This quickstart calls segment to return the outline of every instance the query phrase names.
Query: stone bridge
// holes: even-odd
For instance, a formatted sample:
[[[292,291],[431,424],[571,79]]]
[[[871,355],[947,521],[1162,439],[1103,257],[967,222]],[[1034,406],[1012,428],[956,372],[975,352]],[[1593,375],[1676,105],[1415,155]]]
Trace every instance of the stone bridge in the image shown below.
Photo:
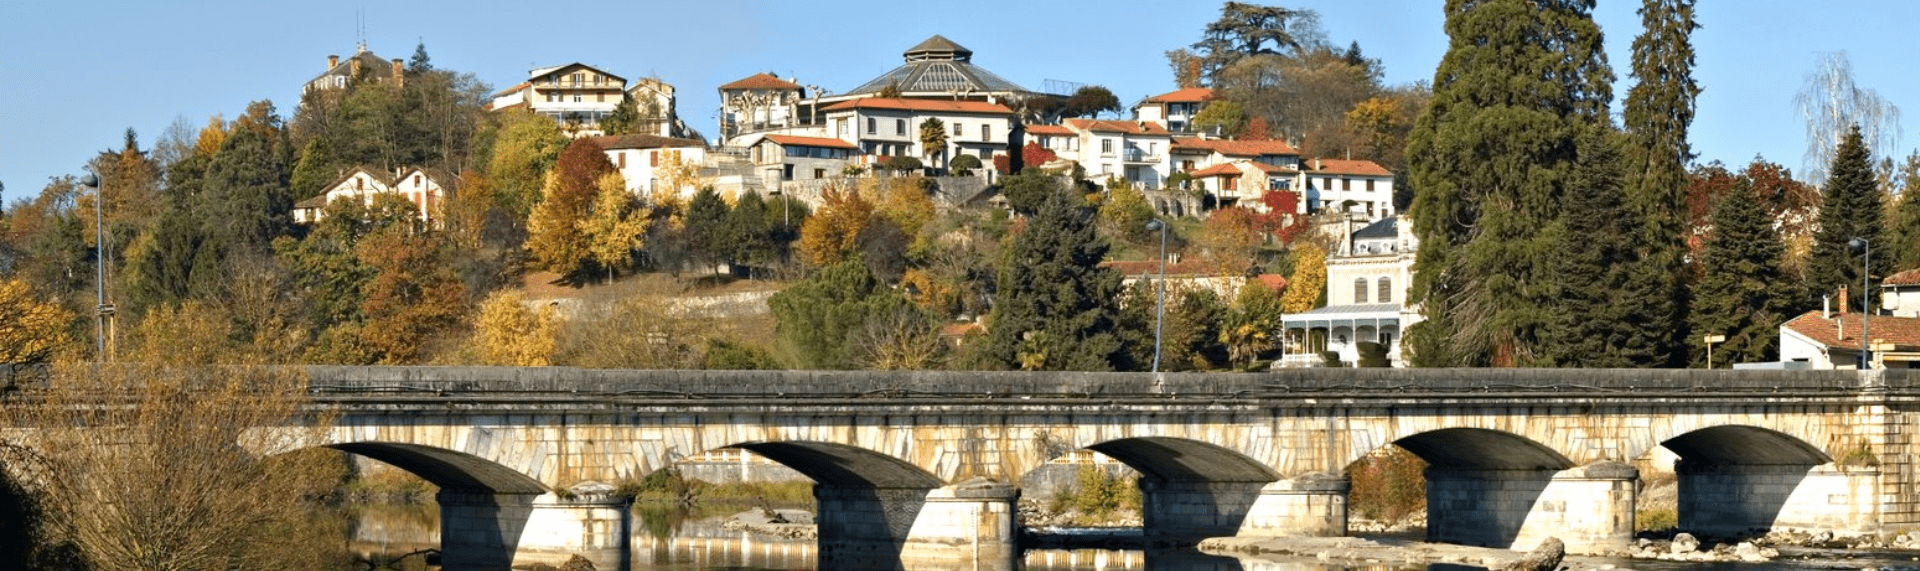
[[[1493,370],[1304,369],[1255,374],[622,371],[558,368],[313,367],[309,383],[319,406],[339,413],[327,446],[394,464],[439,485],[447,564],[481,569],[550,553],[587,552],[617,559],[626,547],[627,509],[604,485],[640,478],[690,455],[721,448],[746,448],[815,479],[822,565],[950,561],[1011,565],[1018,531],[1014,505],[1022,475],[1072,450],[1095,449],[1141,472],[1146,534],[1172,542],[1233,535],[1343,535],[1347,528],[1346,468],[1368,454],[1396,444],[1427,461],[1430,540],[1526,550],[1550,535],[1562,538],[1573,552],[1621,551],[1631,539],[1639,474],[1633,463],[1663,447],[1676,458],[1681,529],[1721,537],[1785,528],[1871,533],[1919,524],[1909,439],[1920,377],[1892,371]]]

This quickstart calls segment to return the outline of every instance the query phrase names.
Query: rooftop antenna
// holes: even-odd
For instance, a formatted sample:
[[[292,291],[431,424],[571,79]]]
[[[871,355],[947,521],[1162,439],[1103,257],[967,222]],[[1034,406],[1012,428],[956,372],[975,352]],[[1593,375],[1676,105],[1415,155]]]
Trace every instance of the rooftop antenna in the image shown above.
[[[366,33],[365,26],[364,6],[361,6],[356,9],[356,23],[357,49],[360,53],[367,51]]]

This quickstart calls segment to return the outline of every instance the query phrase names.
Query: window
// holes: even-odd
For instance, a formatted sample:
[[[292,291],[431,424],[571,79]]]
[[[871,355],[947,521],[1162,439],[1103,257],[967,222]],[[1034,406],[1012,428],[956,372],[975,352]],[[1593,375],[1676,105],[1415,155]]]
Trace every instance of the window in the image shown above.
[[[573,86],[578,87],[582,85],[583,81],[583,73],[574,73],[571,77]]]
[[[795,167],[793,164],[785,164],[783,171],[783,180],[793,180]]]
[[[597,102],[605,102],[605,93],[601,92],[596,94],[596,98]]]
[[[659,164],[659,151],[649,151],[649,167],[657,167]]]
[[[1368,293],[1368,288],[1369,284],[1367,279],[1363,278],[1356,278],[1354,285],[1354,304],[1361,304],[1367,303]]]
[[[1237,190],[1238,177],[1232,176],[1225,176],[1222,184],[1222,190]]]
[[[1113,141],[1110,139],[1101,139],[1101,152],[1104,154],[1109,154],[1113,153]]]
[[[576,92],[573,97],[573,101],[577,103],[582,101],[582,96],[580,93]]]
[[[1375,191],[1375,179],[1366,179],[1364,182],[1364,190],[1370,192]]]
[[[1341,191],[1351,191],[1351,179],[1343,178],[1341,181]]]
[[[820,168],[816,168],[813,172],[813,179],[821,179],[826,178],[826,173],[825,169]]]
[[[1184,171],[1191,171],[1195,170],[1195,162],[1191,160],[1182,160],[1180,169]]]
[[[866,134],[877,134],[877,120],[874,118],[867,118],[866,123]]]
[[[1388,277],[1380,277],[1377,282],[1377,293],[1376,298],[1379,303],[1392,303],[1392,292],[1391,279]]]
[[[991,142],[991,137],[990,124],[982,124],[980,127],[980,139],[984,142]]]
[[[413,175],[413,184],[416,186],[422,186],[422,176],[418,174]]]
[[[896,119],[896,135],[904,135],[906,132],[906,119]]]
[[[622,169],[626,169],[626,154],[623,152],[617,152],[615,154],[617,161],[617,168]]]

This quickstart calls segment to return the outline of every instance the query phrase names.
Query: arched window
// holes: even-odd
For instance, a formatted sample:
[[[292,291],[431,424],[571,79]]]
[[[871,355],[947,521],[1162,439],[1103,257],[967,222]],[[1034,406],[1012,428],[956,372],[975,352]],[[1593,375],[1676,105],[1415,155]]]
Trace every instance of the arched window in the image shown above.
[[[1354,304],[1360,304],[1367,303],[1368,294],[1368,281],[1364,278],[1356,278],[1354,285]]]
[[[1377,282],[1377,299],[1379,303],[1392,303],[1392,292],[1391,279],[1388,277],[1380,277]]]

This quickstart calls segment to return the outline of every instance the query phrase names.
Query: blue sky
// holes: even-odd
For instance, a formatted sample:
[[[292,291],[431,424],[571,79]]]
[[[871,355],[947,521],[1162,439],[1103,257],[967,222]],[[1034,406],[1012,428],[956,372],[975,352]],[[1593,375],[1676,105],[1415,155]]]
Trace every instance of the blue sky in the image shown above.
[[[144,148],[181,116],[198,126],[216,112],[232,119],[252,100],[270,99],[289,117],[303,83],[323,71],[327,54],[351,55],[358,40],[356,11],[364,11],[366,44],[384,58],[407,58],[423,40],[436,66],[473,73],[496,89],[518,83],[530,68],[582,61],[630,78],[656,76],[679,87],[679,114],[701,132],[715,133],[716,86],[763,70],[835,91],[847,90],[898,65],[902,50],[939,33],[975,51],[974,62],[1028,88],[1041,89],[1048,79],[1107,86],[1127,103],[1174,88],[1162,52],[1193,43],[1219,10],[1218,1],[1020,2],[989,0],[922,5],[895,1],[795,2],[728,0],[622,2],[577,0],[549,8],[526,2],[176,2],[0,0],[0,176],[7,203],[37,193],[50,177],[80,172],[92,153],[119,145],[124,129],[135,128]],[[1691,138],[1702,159],[1742,164],[1759,154],[1800,171],[1805,139],[1791,102],[1803,78],[1823,52],[1847,51],[1860,86],[1874,89],[1903,110],[1905,135],[1894,155],[1905,156],[1920,143],[1920,5],[1904,0],[1806,2],[1745,0],[1701,2],[1695,77],[1704,88]],[[1279,4],[1318,11],[1329,40],[1339,45],[1358,40],[1367,55],[1383,60],[1390,84],[1428,80],[1446,48],[1440,1],[1296,0]],[[1596,16],[1605,31],[1619,98],[1627,88],[1628,45],[1639,30],[1636,0],[1601,0]]]

